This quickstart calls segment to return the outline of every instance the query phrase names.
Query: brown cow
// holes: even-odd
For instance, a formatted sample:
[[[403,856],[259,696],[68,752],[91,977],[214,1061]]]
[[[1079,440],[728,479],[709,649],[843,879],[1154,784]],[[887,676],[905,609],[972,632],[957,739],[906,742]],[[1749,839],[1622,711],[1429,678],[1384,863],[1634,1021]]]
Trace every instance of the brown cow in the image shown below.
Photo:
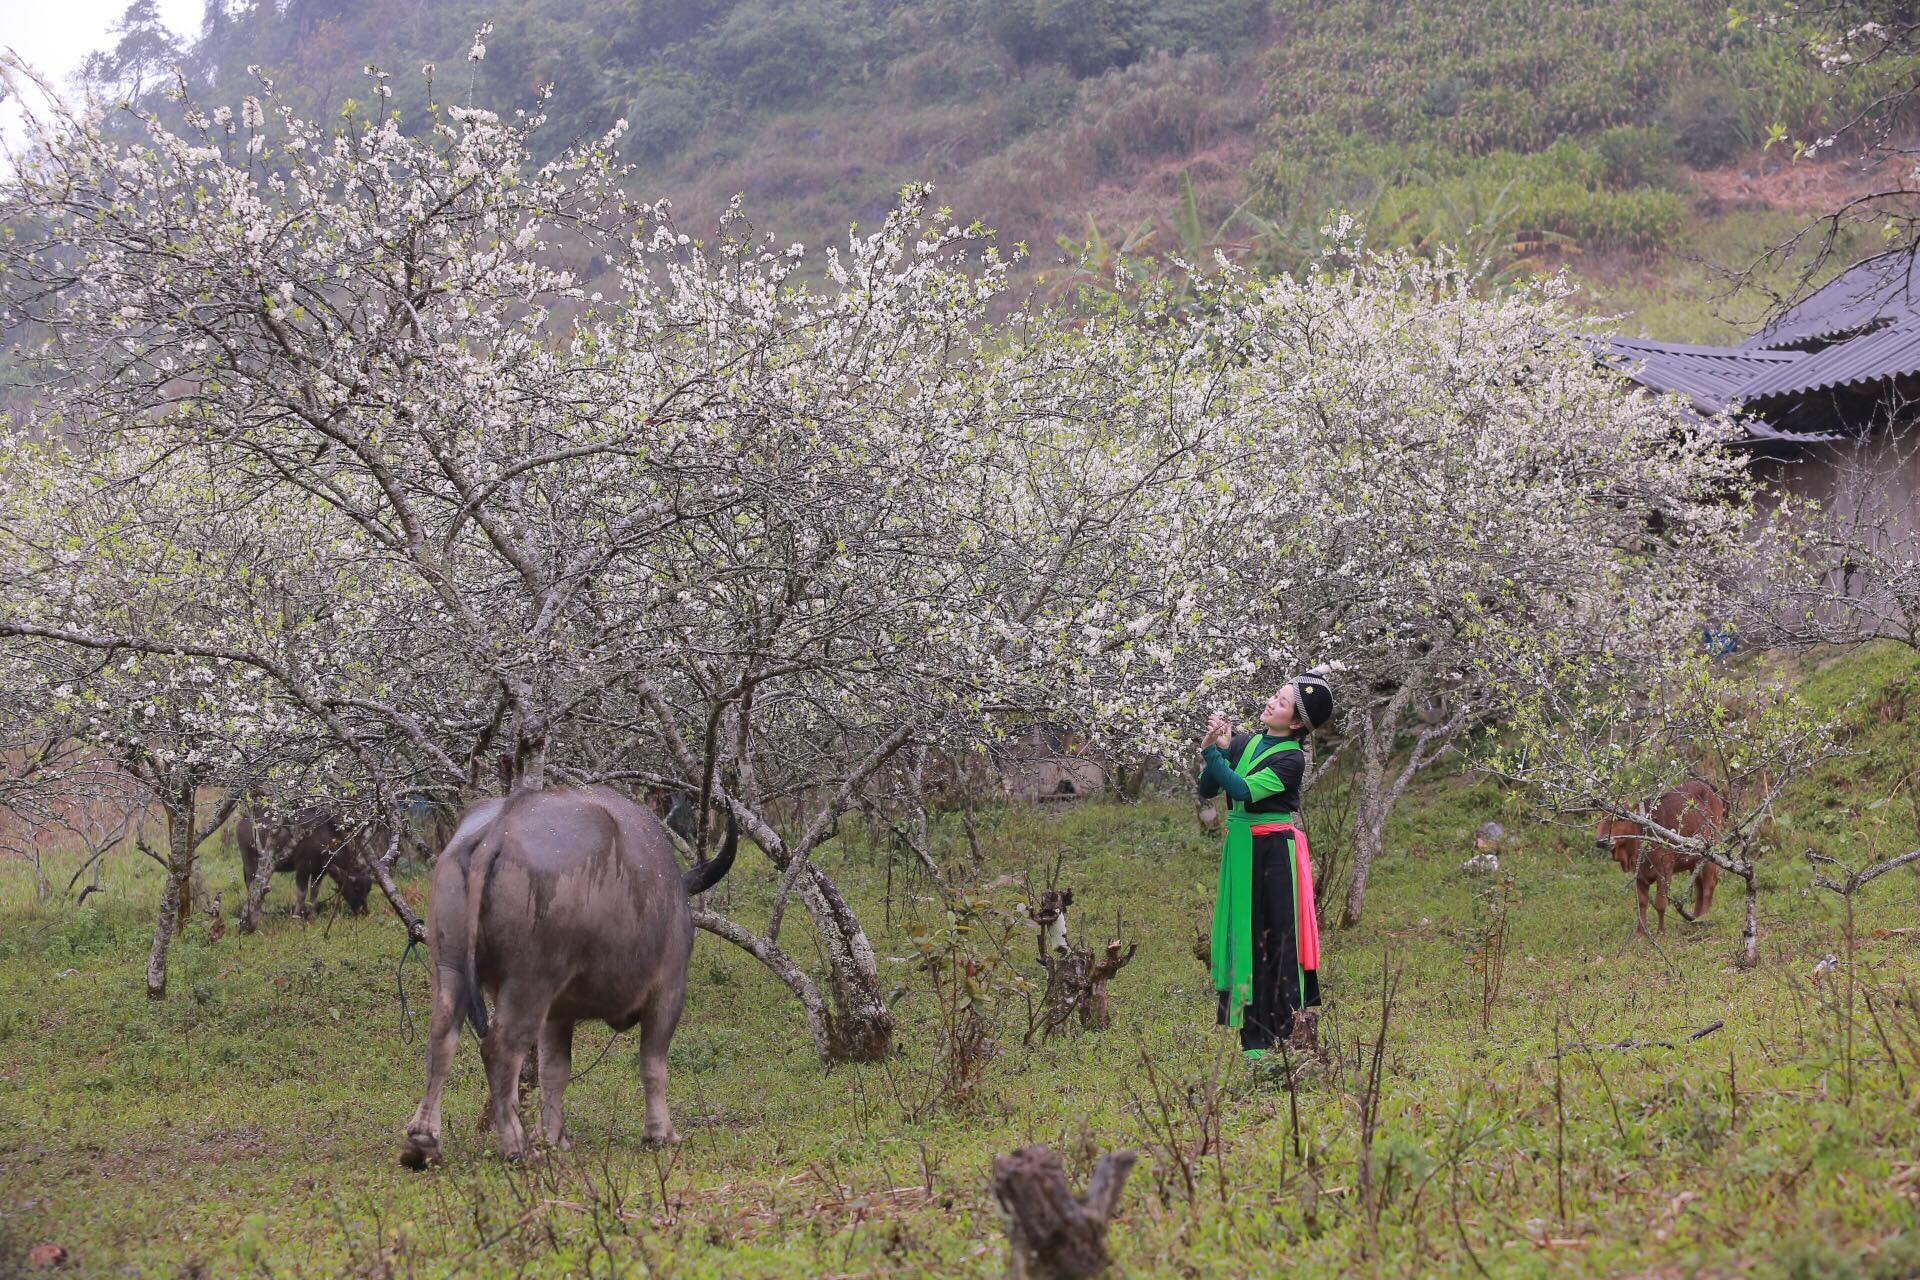
[[[1690,921],[1703,920],[1709,911],[1720,868],[1702,857],[1657,842],[1642,824],[1622,818],[1607,818],[1600,823],[1597,845],[1610,853],[1622,870],[1635,876],[1638,905],[1636,936],[1645,936],[1650,887],[1658,887],[1654,900],[1659,931],[1663,933],[1670,881],[1677,871],[1694,871],[1694,912],[1674,903],[1681,916]],[[1713,840],[1720,836],[1725,822],[1725,803],[1714,789],[1700,780],[1690,780],[1660,796],[1651,816],[1653,824],[1680,835]]]

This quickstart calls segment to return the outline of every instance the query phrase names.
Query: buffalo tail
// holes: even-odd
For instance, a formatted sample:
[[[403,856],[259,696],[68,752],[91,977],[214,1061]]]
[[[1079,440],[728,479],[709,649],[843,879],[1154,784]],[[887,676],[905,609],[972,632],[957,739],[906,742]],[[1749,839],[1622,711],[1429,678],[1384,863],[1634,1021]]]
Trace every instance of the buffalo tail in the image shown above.
[[[488,1030],[488,1015],[477,971],[477,953],[484,895],[492,867],[503,843],[502,824],[496,823],[475,846],[467,871],[464,973],[466,988],[466,1016],[477,1037],[484,1039]]]
[[[729,812],[727,829],[721,849],[715,857],[698,863],[684,874],[687,893],[690,897],[709,890],[725,876],[733,864],[737,848],[737,825],[733,814]]]

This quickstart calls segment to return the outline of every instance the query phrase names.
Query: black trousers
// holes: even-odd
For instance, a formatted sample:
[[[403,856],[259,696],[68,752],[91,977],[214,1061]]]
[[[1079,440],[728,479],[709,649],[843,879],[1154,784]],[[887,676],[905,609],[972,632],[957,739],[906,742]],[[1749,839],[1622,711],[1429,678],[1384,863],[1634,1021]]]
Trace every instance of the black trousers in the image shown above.
[[[1321,1005],[1317,972],[1299,969],[1293,879],[1293,843],[1289,833],[1253,837],[1252,860],[1253,983],[1251,1001],[1244,1010],[1241,1037],[1242,1049],[1269,1049],[1292,1034],[1296,1010]],[[1218,1022],[1229,1025],[1227,995],[1219,995]]]

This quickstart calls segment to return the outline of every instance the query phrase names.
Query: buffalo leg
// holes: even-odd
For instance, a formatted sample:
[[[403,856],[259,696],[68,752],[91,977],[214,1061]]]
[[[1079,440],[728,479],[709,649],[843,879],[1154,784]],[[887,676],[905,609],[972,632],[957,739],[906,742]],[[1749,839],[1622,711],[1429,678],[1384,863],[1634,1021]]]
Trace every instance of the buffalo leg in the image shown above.
[[[522,1158],[526,1151],[526,1135],[520,1114],[518,1082],[523,1065],[535,1043],[554,993],[549,991],[532,992],[509,983],[502,983],[498,991],[494,1019],[481,1045],[491,1100],[493,1127],[503,1155],[510,1159]]]
[[[402,1164],[419,1170],[440,1157],[441,1104],[458,1042],[464,1002],[464,976],[456,971],[435,967],[432,1010],[426,1050],[427,1064],[426,1092],[407,1129],[407,1140],[401,1155]]]
[[[306,871],[297,871],[295,877],[296,896],[295,901],[295,916],[303,920],[310,918],[309,896],[314,883],[313,879]]]
[[[570,1076],[574,1022],[549,1018],[543,1025],[538,1040],[538,1069],[542,1134],[547,1142],[563,1150],[571,1148],[573,1144],[564,1131],[564,1097]]]
[[[527,1054],[523,1060],[517,1086],[517,1095],[524,1113],[527,1099],[534,1095],[539,1085],[539,1056],[537,1050]],[[488,1097],[484,1098],[478,1114],[477,1131],[482,1134],[492,1133],[494,1125],[494,1112],[490,1092]]]
[[[667,1098],[668,1050],[684,1005],[685,994],[683,990],[670,995],[662,994],[653,1000],[641,1020],[642,1040],[640,1062],[646,1109],[645,1140],[650,1143],[677,1143],[682,1140],[672,1125]]]
[[[1664,921],[1669,899],[1670,875],[1660,875],[1656,881],[1656,894],[1654,903],[1658,922],[1657,927],[1659,933],[1664,934]]]

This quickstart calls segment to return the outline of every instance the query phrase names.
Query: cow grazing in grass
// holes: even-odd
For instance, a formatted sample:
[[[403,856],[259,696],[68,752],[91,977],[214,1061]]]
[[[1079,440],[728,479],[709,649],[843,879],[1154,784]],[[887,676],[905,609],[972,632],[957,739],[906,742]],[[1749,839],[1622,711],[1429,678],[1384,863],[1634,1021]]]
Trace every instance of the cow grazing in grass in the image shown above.
[[[1691,913],[1675,902],[1676,909],[1687,921],[1703,920],[1709,911],[1720,868],[1700,856],[1659,842],[1647,828],[1632,820],[1611,817],[1600,824],[1597,844],[1610,853],[1621,869],[1635,877],[1638,907],[1636,936],[1646,936],[1649,888],[1657,890],[1653,902],[1657,914],[1659,931],[1663,932],[1670,882],[1677,872],[1694,871],[1694,907]],[[1698,780],[1691,780],[1661,795],[1651,814],[1652,824],[1679,835],[1713,841],[1720,837],[1725,823],[1725,802],[1712,787]]]
[[[236,839],[241,855],[245,883],[251,888],[262,857],[272,856],[274,873],[293,873],[296,891],[295,914],[303,919],[312,914],[321,878],[332,878],[349,913],[366,914],[374,880],[360,830],[332,810],[311,805],[285,816],[243,811],[237,823]]]
[[[694,928],[689,899],[718,882],[732,864],[738,839],[731,819],[719,855],[682,872],[665,829],[648,808],[606,788],[569,791],[525,791],[468,807],[436,865],[428,921],[433,990],[426,1093],[409,1126],[401,1163],[417,1169],[438,1158],[442,1099],[463,1018],[478,1034],[489,1087],[492,1126],[505,1156],[524,1156],[528,1144],[519,1113],[517,1083],[527,1052],[537,1051],[541,1132],[548,1142],[564,1147],[563,1110],[575,1024],[597,1018],[620,1032],[638,1025],[648,1142],[678,1142],[666,1101],[667,1052],[684,1005]],[[491,1018],[484,998],[495,999]]]

